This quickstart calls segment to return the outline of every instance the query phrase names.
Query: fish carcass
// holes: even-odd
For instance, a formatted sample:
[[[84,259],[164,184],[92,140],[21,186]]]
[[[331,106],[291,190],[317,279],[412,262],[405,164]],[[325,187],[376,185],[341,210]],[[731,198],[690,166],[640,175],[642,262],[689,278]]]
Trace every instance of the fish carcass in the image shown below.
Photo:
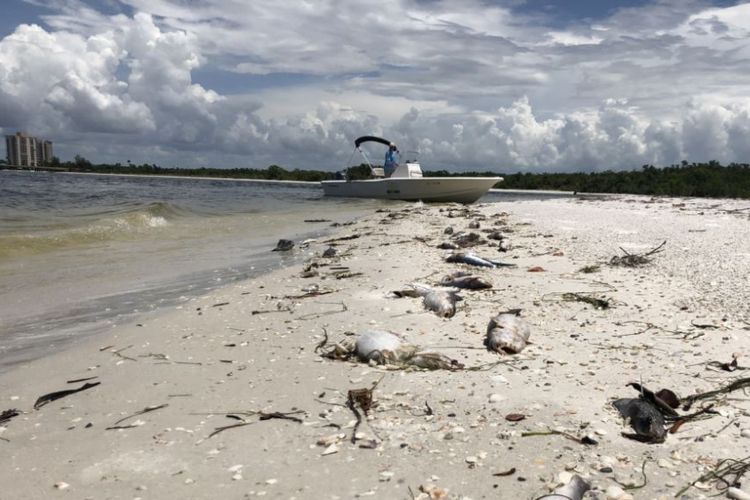
[[[417,350],[416,346],[406,343],[398,336],[390,332],[378,330],[371,330],[363,333],[357,338],[354,349],[357,356],[360,360],[368,362],[373,361],[379,364],[388,364],[399,363],[413,356]]]
[[[488,349],[493,351],[514,354],[521,352],[527,345],[530,334],[530,330],[528,324],[519,316],[512,312],[503,312],[492,318],[489,323],[486,336],[485,343]]]

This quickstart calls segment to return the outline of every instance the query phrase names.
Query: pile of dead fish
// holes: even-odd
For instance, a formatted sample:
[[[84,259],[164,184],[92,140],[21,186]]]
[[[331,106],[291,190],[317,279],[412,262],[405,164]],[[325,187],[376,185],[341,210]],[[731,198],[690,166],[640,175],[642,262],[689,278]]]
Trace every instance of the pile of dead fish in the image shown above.
[[[339,342],[332,347],[323,350],[322,355],[328,359],[353,360],[379,365],[389,365],[402,368],[439,369],[457,370],[465,367],[458,361],[407,342],[398,334],[386,331],[372,330]],[[424,308],[442,318],[452,318],[456,313],[458,303],[465,299],[458,293],[462,290],[472,291],[493,289],[492,283],[483,277],[462,271],[456,271],[445,276],[434,285],[423,283],[410,283],[402,289],[390,292],[392,297],[421,299]],[[484,343],[488,350],[503,354],[517,354],[526,347],[530,333],[529,325],[520,317],[520,309],[500,313],[490,319]],[[498,261],[479,257],[471,253],[453,253],[446,258],[447,263],[461,263],[473,266],[492,268],[514,266]],[[438,246],[442,248],[464,248],[487,243],[478,233],[472,232],[454,234],[453,228],[447,228],[443,234],[453,235],[449,244]],[[490,232],[488,237],[495,240],[503,239],[501,233],[495,230]],[[478,229],[479,223],[474,220],[468,227]]]

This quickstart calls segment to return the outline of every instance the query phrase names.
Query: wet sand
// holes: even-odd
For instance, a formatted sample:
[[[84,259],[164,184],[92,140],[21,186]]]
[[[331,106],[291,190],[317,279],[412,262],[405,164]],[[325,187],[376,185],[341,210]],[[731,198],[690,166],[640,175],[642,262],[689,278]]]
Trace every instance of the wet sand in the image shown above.
[[[593,485],[589,498],[670,498],[724,459],[750,456],[750,402],[740,390],[717,402],[711,418],[687,422],[661,444],[646,444],[620,435],[631,430],[610,404],[614,399],[639,396],[627,383],[636,381],[653,390],[668,388],[682,396],[714,389],[743,376],[743,371],[726,372],[708,363],[730,361],[736,352],[739,366],[749,365],[750,303],[747,281],[750,270],[748,202],[734,201],[596,197],[459,206],[410,204],[364,218],[333,236],[294,250],[316,258],[318,276],[303,278],[300,264],[190,300],[170,311],[146,315],[56,354],[17,367],[0,377],[0,411],[14,408],[23,412],[3,425],[0,444],[6,463],[0,470],[3,495],[9,498],[357,498],[537,498],[577,473]],[[425,371],[326,359],[314,350],[327,333],[329,344],[371,329],[394,331],[412,343],[453,358],[472,369]],[[442,319],[424,309],[420,298],[395,298],[389,293],[415,281],[435,285],[441,277],[455,270],[472,271],[495,284],[492,290],[462,292],[456,316]],[[468,250],[516,266],[482,270],[443,261],[450,251],[436,249],[449,225],[457,231],[500,230],[509,249],[499,253],[495,239]],[[501,311],[518,308],[531,329],[530,345],[517,355],[500,355],[483,348],[489,318]],[[373,387],[374,405],[351,443],[357,417],[346,405],[348,390]],[[665,241],[664,249],[638,268],[607,265],[613,256],[645,253]],[[33,409],[39,395],[78,387],[88,382],[101,384]],[[683,498],[703,498],[718,492],[709,480],[687,490]],[[576,300],[569,293],[605,300],[607,309]],[[325,259],[318,256],[334,244],[338,256]],[[580,443],[565,436],[594,439],[596,445]],[[597,272],[581,272],[585,266],[598,266]]]

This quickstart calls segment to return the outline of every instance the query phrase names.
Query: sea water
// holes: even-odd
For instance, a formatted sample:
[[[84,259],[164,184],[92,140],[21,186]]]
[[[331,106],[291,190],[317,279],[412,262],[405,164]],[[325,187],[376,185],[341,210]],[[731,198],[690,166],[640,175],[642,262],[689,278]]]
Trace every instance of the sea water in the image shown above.
[[[397,201],[325,198],[318,183],[286,183],[169,177],[54,173],[0,170],[0,372],[13,364],[55,351],[66,343],[135,319],[142,314],[177,305],[222,286],[265,273],[275,268],[299,262],[310,256],[309,251],[271,252],[279,238],[301,240],[318,237],[333,230],[332,224],[346,223],[380,208],[404,208],[411,204]],[[547,198],[553,194],[492,192],[479,201],[484,202]]]
[[[211,290],[310,257],[305,251],[271,252],[280,237],[299,241],[331,232],[333,223],[344,223],[380,207],[404,205],[400,202],[324,198],[319,185],[204,179],[73,174],[0,170],[0,370],[20,361],[44,355],[71,340],[132,320],[141,313],[175,305]],[[304,222],[319,218],[328,222]]]

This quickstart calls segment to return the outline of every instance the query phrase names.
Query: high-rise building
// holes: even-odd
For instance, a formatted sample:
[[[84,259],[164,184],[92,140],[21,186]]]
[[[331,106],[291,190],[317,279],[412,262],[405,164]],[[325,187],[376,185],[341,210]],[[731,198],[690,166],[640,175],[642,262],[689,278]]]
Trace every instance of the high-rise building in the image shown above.
[[[15,135],[6,136],[7,160],[10,165],[30,167],[36,167],[45,165],[52,160],[53,154],[52,142],[34,137],[18,131]]]

